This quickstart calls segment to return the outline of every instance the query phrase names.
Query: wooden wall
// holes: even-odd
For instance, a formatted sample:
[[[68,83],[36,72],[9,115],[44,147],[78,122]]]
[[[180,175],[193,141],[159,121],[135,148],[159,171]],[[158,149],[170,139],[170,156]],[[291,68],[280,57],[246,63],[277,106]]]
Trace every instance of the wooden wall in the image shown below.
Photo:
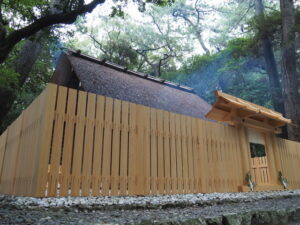
[[[0,138],[0,193],[33,196],[76,196],[174,194],[180,193],[219,192],[238,192],[244,184],[245,173],[249,170],[249,159],[247,138],[243,128],[236,128],[156,109],[76,90],[50,84],[47,88],[21,115]],[[274,138],[277,158],[282,159],[274,169],[280,167],[294,188],[300,188],[298,171],[300,160],[299,156],[300,144]]]
[[[22,113],[8,128],[2,135],[0,138],[0,176],[1,180],[0,187],[0,193],[14,194],[19,195],[28,195],[30,196],[35,194],[33,191],[35,188],[38,171],[37,167],[40,160],[40,145],[43,132],[43,123],[46,113],[45,113],[47,101],[47,89],[25,110]]]

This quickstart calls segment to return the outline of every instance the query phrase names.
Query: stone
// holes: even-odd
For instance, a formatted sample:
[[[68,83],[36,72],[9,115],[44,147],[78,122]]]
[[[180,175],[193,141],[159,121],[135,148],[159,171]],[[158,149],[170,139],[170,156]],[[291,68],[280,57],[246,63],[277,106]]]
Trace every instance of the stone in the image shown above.
[[[242,225],[242,219],[241,215],[234,213],[229,213],[231,214],[227,214],[223,216],[223,224],[226,225]]]
[[[207,225],[222,225],[223,218],[221,217],[223,216],[218,216],[216,217],[211,217],[205,218],[206,220]]]
[[[207,225],[206,221],[204,220],[206,219],[200,218],[193,218],[195,219],[191,219],[183,221],[179,224],[183,225]]]
[[[269,224],[271,225],[271,222],[272,220],[269,214],[269,212],[265,211],[258,211],[256,212],[255,212],[252,218],[252,224]]]

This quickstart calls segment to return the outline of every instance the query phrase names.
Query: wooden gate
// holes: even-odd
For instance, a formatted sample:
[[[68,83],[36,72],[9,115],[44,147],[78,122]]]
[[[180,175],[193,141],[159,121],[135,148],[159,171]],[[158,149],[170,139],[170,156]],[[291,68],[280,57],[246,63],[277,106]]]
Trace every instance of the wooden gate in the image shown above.
[[[256,184],[269,184],[270,180],[269,168],[268,165],[267,160],[267,156],[263,157],[259,157],[251,158],[251,165],[253,180],[254,180]]]
[[[270,175],[267,156],[266,153],[266,149],[265,138],[263,134],[254,130],[249,129],[248,131],[248,135],[250,148],[251,158],[250,163],[251,168],[251,172],[253,179],[256,184],[263,185],[270,184]]]

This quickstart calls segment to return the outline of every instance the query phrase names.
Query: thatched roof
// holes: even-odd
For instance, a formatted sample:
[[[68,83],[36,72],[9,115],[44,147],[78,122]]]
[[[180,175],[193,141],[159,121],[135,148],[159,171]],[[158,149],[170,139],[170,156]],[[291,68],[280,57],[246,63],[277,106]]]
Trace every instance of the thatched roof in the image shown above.
[[[205,119],[205,114],[211,109],[211,105],[202,99],[193,92],[193,89],[183,86],[141,73],[128,70],[121,66],[112,63],[99,60],[76,52],[69,51],[62,54],[53,77],[52,82],[62,85],[75,88],[74,83],[78,82],[79,86],[85,91],[122,100],[169,111],[186,115]]]

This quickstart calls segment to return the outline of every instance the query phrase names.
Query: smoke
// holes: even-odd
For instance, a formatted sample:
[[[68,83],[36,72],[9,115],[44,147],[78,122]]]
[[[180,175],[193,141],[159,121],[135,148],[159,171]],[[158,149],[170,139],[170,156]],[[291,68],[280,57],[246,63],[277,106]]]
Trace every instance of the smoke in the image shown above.
[[[212,57],[212,60],[204,66],[202,65],[191,73],[178,75],[176,81],[182,83],[195,89],[196,93],[210,103],[214,103],[214,96],[213,92],[216,90],[221,90],[225,92],[265,106],[270,106],[270,98],[268,88],[268,80],[266,75],[264,61],[260,58],[249,57],[237,58],[233,57],[230,51],[224,51],[220,53],[217,53],[216,57]]]

